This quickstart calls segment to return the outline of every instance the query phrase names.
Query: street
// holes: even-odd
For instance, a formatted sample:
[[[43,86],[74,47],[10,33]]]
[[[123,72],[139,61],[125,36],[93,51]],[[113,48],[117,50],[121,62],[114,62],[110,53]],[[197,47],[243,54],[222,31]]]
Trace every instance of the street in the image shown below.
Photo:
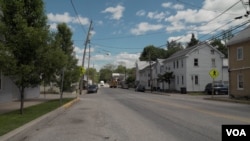
[[[250,124],[250,105],[204,100],[202,97],[177,94],[164,95],[160,95],[138,92],[131,90],[116,88],[100,88],[97,94],[88,94],[80,96],[80,101],[64,111],[38,123],[34,126],[25,130],[21,133],[8,140],[13,141],[84,141],[221,141],[221,125],[226,124]]]

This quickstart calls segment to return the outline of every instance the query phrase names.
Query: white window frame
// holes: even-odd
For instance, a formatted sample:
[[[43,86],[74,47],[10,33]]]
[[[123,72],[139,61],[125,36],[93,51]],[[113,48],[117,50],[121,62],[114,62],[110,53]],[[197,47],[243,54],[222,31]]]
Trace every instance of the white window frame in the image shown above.
[[[195,85],[199,85],[199,76],[198,75],[194,75],[194,83]]]
[[[198,58],[194,58],[194,66],[197,67],[199,66],[199,59]],[[197,63],[196,61],[197,59]],[[197,64],[197,65],[196,66],[196,64]]]
[[[237,60],[243,60],[243,56],[244,58],[243,53],[243,47],[238,47],[237,50]],[[241,57],[240,54],[239,53],[241,53]]]
[[[212,67],[216,67],[216,62],[215,58],[213,58],[211,59]]]
[[[215,50],[213,49],[210,51],[213,56],[215,54]]]
[[[237,74],[237,89],[239,90],[243,90],[244,88],[244,78],[243,74],[239,73],[241,74]],[[241,85],[243,86],[240,86],[240,84],[241,82],[242,84]]]

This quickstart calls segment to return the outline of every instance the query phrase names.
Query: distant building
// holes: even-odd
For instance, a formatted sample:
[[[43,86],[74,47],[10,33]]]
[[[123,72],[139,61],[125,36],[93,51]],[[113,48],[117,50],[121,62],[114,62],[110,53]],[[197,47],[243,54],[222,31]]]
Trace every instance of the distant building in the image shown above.
[[[224,54],[223,54],[218,50],[214,47],[210,45],[207,43],[201,43],[196,45],[177,52],[168,58],[163,62],[165,70],[169,72],[173,72],[174,74],[174,78],[172,79],[171,86],[172,89],[179,91],[183,88],[185,88],[187,92],[188,91],[193,92],[200,92],[204,91],[205,87],[207,84],[212,82],[213,80],[210,76],[209,73],[210,70],[215,68],[219,73],[220,75],[214,80],[218,81],[228,82],[228,70],[226,61],[224,58]]]
[[[201,44],[181,50],[175,53],[166,59],[158,59],[154,62],[151,63],[151,69],[150,67],[150,63],[146,61],[136,61],[136,83],[143,85],[147,89],[153,88],[163,90],[171,90],[180,91],[184,88],[187,92],[200,92],[204,91],[206,85],[214,80],[209,76],[209,72],[212,68],[218,70],[219,74],[215,81],[221,81],[228,84],[228,64],[227,59],[225,59],[223,54],[218,50],[214,47],[206,43],[200,43]],[[162,75],[167,72],[173,72],[173,78],[171,78],[170,83],[165,82],[159,80],[158,75]]]
[[[250,26],[249,26],[243,30],[233,37],[227,44],[229,52],[229,94],[234,97],[246,97],[250,98]]]

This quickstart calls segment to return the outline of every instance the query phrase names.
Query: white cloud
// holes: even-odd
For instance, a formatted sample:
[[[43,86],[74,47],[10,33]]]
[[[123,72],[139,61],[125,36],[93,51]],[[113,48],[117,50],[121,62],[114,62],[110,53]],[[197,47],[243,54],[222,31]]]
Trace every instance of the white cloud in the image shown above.
[[[63,13],[65,14],[55,14],[51,13],[47,14],[48,20],[51,22],[61,23],[60,22],[68,23],[72,21],[72,17],[70,16],[68,12]]]
[[[76,17],[69,16],[71,15],[67,12],[66,12],[62,14],[55,14],[51,13],[47,14],[47,15],[49,22],[54,23],[63,23],[61,22],[67,23],[71,23],[80,24],[81,21],[81,24],[86,25],[90,24],[89,23],[89,19],[87,18],[86,18],[79,16],[78,18]],[[80,23],[79,21],[80,19]]]
[[[52,30],[57,30],[57,23],[52,23],[48,26],[51,26],[49,28]]]
[[[178,10],[184,9],[184,5],[180,4],[174,4],[174,5],[170,2],[165,2],[167,3],[162,3],[162,5],[161,6],[165,8],[172,8]]]
[[[118,5],[115,7],[110,7],[106,8],[103,12],[102,10],[102,13],[111,13],[112,14],[111,19],[118,20],[122,18],[124,10],[125,10],[125,7],[121,6],[122,5]]]
[[[174,6],[173,4],[173,8],[177,10],[179,10],[184,9],[184,5],[179,4],[175,4]]]
[[[88,25],[89,24],[89,20],[90,19],[86,18],[80,16],[77,18],[78,17],[73,17],[72,19],[72,23],[75,23],[84,25]]]
[[[136,15],[139,16],[145,16],[146,14],[145,10],[140,10],[136,12]]]
[[[166,15],[168,15],[168,13],[164,12],[159,12],[161,13],[155,12],[148,12],[147,17],[149,17],[151,19],[155,19],[160,22],[161,21],[164,19],[165,19]]]
[[[182,30],[186,29],[186,25],[185,25],[181,22],[172,22],[170,26],[169,24],[166,28],[166,31],[171,33],[174,32],[178,32]]]
[[[135,67],[135,65],[136,59],[137,61],[140,56],[140,53],[135,54],[124,52],[123,52],[119,54],[114,58],[116,58],[114,63],[118,65],[121,63],[127,67],[125,68],[131,68]]]
[[[162,29],[164,26],[161,24],[157,24],[153,25],[155,24],[150,24],[146,22],[143,22],[139,23],[136,27],[136,28],[131,29],[131,33],[135,35],[141,35],[149,31],[156,31]]]
[[[182,10],[177,11],[177,13],[166,18],[165,21],[171,23],[169,24],[171,25],[166,28],[167,31],[178,31],[186,29],[190,31],[196,31],[200,33],[198,34],[205,34],[209,33],[218,28],[221,27],[220,30],[224,30],[228,28],[230,26],[234,26],[240,23],[235,22],[229,25],[225,25],[227,22],[232,20],[236,17],[242,15],[244,15],[246,11],[241,2],[240,2],[225,13],[221,14],[224,11],[230,7],[237,2],[239,1],[235,0],[225,1],[217,0],[205,0],[201,9],[187,9],[183,10],[182,7],[183,6],[174,5],[176,6],[171,6],[171,3],[165,3],[165,7],[174,7],[178,9],[178,8],[182,9]],[[178,23],[182,23],[181,25]],[[247,2],[246,0],[243,1]]]
[[[189,34],[179,36],[169,37],[168,40],[169,42],[173,41],[182,42],[180,43],[185,43],[190,42],[192,34],[191,33]],[[195,38],[197,39],[198,38],[196,33],[193,34],[195,34]]]
[[[170,2],[165,2],[167,3],[162,3],[162,7],[167,8],[168,8],[173,4]]]

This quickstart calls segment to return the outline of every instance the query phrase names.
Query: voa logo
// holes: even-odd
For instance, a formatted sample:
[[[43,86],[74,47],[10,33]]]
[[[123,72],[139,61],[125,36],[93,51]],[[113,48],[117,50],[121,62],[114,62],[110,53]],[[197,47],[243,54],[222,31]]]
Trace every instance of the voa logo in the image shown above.
[[[226,129],[226,132],[228,136],[246,136],[246,133],[244,129]]]

